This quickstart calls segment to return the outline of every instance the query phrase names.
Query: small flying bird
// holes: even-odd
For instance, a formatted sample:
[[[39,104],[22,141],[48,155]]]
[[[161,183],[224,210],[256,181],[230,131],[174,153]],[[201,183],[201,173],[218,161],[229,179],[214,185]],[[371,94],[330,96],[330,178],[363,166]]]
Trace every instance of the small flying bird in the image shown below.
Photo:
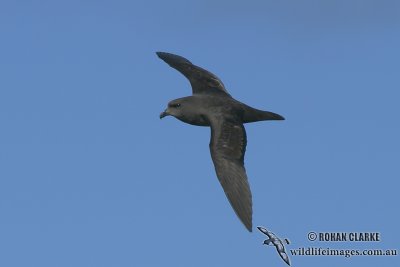
[[[249,231],[252,232],[252,197],[244,165],[244,159],[247,141],[245,128],[242,124],[253,122],[268,120],[285,120],[282,116],[272,112],[259,110],[246,105],[232,98],[225,88],[221,80],[216,76],[210,72],[195,65],[185,58],[174,54],[162,52],[157,52],[158,57],[175,69],[182,73],[190,82],[192,89],[192,95],[170,101],[166,110],[160,114],[160,119],[170,115],[188,124],[199,126],[206,126],[211,127],[211,140],[209,145],[212,159],[214,164],[217,176],[230,203],[238,217]]]
[[[269,237],[269,239],[265,240],[264,240],[263,244],[270,245],[274,245],[280,257],[290,266],[290,263],[289,258],[285,250],[285,248],[282,241],[273,233],[262,227],[257,227],[261,232]],[[287,239],[285,239],[285,241],[288,245],[289,244],[289,240]]]

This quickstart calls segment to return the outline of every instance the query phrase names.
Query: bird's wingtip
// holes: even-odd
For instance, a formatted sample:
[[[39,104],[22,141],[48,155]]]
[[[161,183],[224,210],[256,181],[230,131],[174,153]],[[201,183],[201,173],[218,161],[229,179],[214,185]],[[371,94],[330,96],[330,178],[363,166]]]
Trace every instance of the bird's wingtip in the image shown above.
[[[181,64],[192,64],[190,61],[183,57],[178,55],[166,52],[157,51],[156,53],[158,57],[167,63],[172,66],[175,66]]]
[[[285,116],[284,118],[282,115],[275,113],[273,113],[271,112],[272,117],[270,118],[273,120],[285,120]]]
[[[250,221],[248,222],[243,222],[243,223],[247,230],[251,233],[252,231],[252,222]]]
[[[157,56],[161,58],[163,55],[164,53],[165,55],[165,52],[157,51],[155,52]]]
[[[259,226],[257,226],[257,229],[262,233],[268,236],[270,236],[270,235],[267,229],[263,227]]]

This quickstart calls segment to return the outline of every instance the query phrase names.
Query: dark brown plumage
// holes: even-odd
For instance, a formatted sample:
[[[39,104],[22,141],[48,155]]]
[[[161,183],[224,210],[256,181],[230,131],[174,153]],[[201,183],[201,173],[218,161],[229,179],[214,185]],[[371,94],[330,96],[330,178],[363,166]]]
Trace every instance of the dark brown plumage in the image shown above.
[[[210,72],[195,65],[183,57],[168,53],[162,52],[157,52],[158,56],[172,67],[182,73],[191,83],[193,95],[173,100],[168,104],[168,108],[160,114],[160,118],[171,115],[186,123],[199,126],[207,126],[211,127],[211,133],[210,150],[217,176],[232,207],[239,218],[249,231],[252,232],[252,197],[244,165],[244,159],[247,141],[245,129],[243,123],[255,122],[265,120],[283,120],[284,118],[277,114],[252,108],[232,98],[225,88],[221,80],[216,76]]]

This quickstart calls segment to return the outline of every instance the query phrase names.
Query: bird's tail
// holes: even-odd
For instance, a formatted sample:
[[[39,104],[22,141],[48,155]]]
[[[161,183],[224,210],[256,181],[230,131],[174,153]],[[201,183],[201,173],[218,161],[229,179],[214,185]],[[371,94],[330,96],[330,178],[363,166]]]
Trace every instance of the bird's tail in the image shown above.
[[[283,120],[286,119],[282,116],[278,114],[272,112],[259,110],[254,108],[250,107],[247,106],[244,111],[243,120],[244,123],[248,123],[260,121],[269,120]]]

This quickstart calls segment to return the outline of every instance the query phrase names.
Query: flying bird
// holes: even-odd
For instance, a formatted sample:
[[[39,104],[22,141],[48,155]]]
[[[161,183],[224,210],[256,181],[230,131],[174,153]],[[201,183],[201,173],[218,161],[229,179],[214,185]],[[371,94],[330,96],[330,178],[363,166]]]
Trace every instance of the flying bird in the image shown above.
[[[263,244],[270,245],[274,245],[280,257],[290,266],[290,263],[289,258],[285,250],[285,248],[282,241],[273,233],[262,227],[257,227],[263,234],[267,235],[269,239],[265,240],[264,240]],[[287,239],[285,239],[285,241],[288,245],[289,244],[289,240]]]
[[[211,128],[211,138],[209,146],[212,158],[217,176],[228,199],[235,212],[241,221],[250,232],[252,231],[252,197],[244,165],[244,159],[247,141],[245,128],[242,124],[253,122],[268,120],[285,120],[282,116],[272,112],[259,110],[251,107],[236,100],[229,94],[221,80],[216,76],[210,72],[200,67],[193,64],[185,58],[174,54],[162,52],[156,52],[159,58],[184,75],[190,82],[192,89],[192,95],[170,101],[167,108],[160,115],[160,119],[169,115],[189,124],[199,126],[207,126]]]

